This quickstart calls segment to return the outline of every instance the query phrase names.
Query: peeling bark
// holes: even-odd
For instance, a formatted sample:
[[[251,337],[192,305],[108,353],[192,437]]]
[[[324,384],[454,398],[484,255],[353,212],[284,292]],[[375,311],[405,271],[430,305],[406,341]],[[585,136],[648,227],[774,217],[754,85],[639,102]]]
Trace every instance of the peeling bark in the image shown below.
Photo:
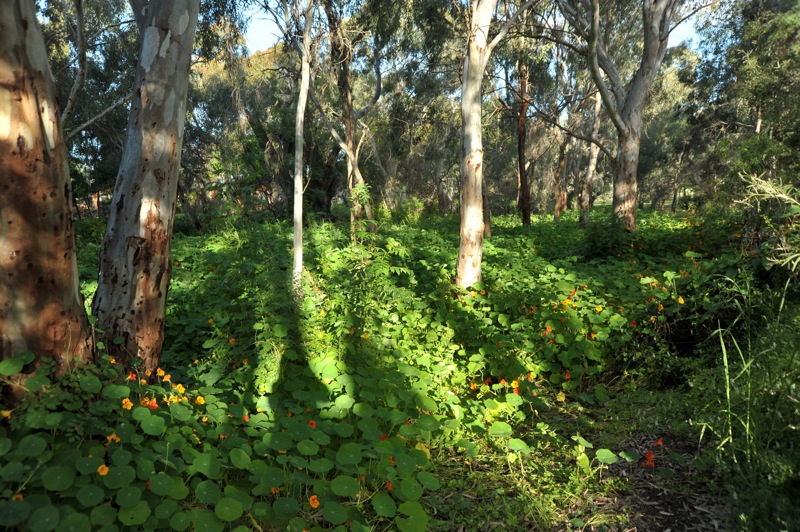
[[[98,287],[93,304],[93,310],[105,335],[104,339],[109,351],[128,364],[140,358],[143,369],[156,370],[162,349],[167,291],[171,274],[171,245],[188,86],[188,75],[200,0],[177,0],[172,2],[132,3],[142,38],[139,62],[124,154],[111,202],[111,213],[103,243]]]
[[[20,352],[34,352],[36,363],[24,369],[24,373],[11,378],[16,381],[31,373],[42,359],[55,359],[60,373],[80,362],[91,362],[93,342],[79,287],[73,228],[70,216],[71,196],[67,155],[60,123],[55,87],[33,2],[22,0],[0,1],[0,356],[5,360]],[[23,388],[5,390],[11,401],[19,398]]]

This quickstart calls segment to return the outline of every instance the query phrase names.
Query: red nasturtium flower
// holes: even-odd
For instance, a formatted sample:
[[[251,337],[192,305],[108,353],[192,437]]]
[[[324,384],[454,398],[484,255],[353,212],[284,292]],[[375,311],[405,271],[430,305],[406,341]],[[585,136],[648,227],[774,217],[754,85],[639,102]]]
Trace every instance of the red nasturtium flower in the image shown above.
[[[135,381],[137,380],[137,376],[134,372],[130,372],[129,375],[129,380]]]
[[[154,410],[158,409],[158,404],[154,397],[149,404],[149,408],[152,410]]]
[[[317,495],[312,495],[309,499],[309,503],[312,508],[315,509],[319,507],[320,503]]]
[[[315,420],[311,419],[313,420],[309,420],[308,424],[312,429],[316,429],[317,425],[315,421]]]
[[[391,482],[387,481],[386,486],[388,490],[389,491],[393,491],[393,486]]]
[[[636,327],[636,323],[635,321],[631,321],[630,323],[630,327]]]
[[[654,445],[658,446],[662,446],[663,444],[663,437],[660,437],[655,443],[654,441]]]
[[[388,436],[387,434],[382,434],[380,438],[381,441],[387,440]]]
[[[645,457],[646,460],[643,465],[647,467],[655,468],[654,467],[654,454],[652,450],[648,450]]]
[[[565,378],[568,382],[571,378],[571,375],[569,371],[568,370],[565,374]]]
[[[248,423],[250,419],[248,414],[243,416],[243,421],[246,423]]]

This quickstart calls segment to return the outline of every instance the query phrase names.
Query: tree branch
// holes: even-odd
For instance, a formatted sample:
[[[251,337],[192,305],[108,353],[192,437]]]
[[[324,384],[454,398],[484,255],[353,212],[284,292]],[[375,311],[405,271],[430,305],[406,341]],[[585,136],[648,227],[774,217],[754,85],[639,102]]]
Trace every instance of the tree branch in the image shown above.
[[[83,124],[72,130],[65,136],[65,142],[69,142],[73,138],[80,132],[93,124],[98,120],[132,98],[133,94],[129,93],[116,101],[108,107]]]
[[[75,10],[76,8],[78,70],[77,75],[71,89],[64,108],[60,117],[62,128],[68,124],[76,105],[78,96],[83,86],[86,76],[87,52],[85,30],[85,18],[82,0],[74,0]]]

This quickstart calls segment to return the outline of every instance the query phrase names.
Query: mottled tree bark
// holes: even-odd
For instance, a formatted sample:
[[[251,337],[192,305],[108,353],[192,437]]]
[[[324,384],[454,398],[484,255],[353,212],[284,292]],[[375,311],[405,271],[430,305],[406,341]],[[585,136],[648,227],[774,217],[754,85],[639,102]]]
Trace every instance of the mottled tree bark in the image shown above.
[[[69,172],[55,89],[42,34],[37,20],[34,2],[27,0],[5,0],[0,3],[0,354],[4,360],[20,352],[33,352],[37,362],[55,358],[59,372],[92,359],[93,341],[79,287],[73,228],[70,217],[71,199]],[[20,398],[22,387],[5,391],[8,398]],[[35,366],[30,366],[11,380],[19,380],[33,370]]]
[[[162,350],[167,291],[171,274],[171,245],[184,124],[189,69],[200,0],[177,0],[169,2],[151,2],[131,0],[141,37],[141,48],[124,154],[112,199],[110,216],[101,254],[100,276],[93,306],[109,350],[128,364],[139,358],[144,369],[155,370]]]

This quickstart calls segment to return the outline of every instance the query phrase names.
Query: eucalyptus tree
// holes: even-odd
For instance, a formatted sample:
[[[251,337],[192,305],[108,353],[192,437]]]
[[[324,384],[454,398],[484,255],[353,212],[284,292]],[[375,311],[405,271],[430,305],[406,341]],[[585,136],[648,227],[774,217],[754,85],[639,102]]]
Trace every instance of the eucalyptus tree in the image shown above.
[[[67,153],[60,121],[56,90],[34,4],[32,0],[10,0],[0,2],[0,151],[0,217],[3,221],[0,230],[0,357],[5,360],[20,352],[33,352],[38,364],[47,359],[55,359],[58,372],[64,372],[80,362],[91,362],[94,343],[80,293],[74,237],[70,214],[71,204]],[[12,397],[19,397],[22,387],[4,391]]]
[[[173,2],[150,2],[146,0],[130,0],[141,38],[141,46],[123,158],[114,190],[111,212],[102,246],[99,280],[92,308],[105,337],[109,350],[128,364],[139,358],[144,369],[155,371],[162,349],[167,291],[171,275],[171,245],[184,124],[189,72],[200,0],[177,0]]]
[[[484,197],[482,109],[483,97],[482,84],[486,68],[493,50],[506,36],[510,28],[524,11],[534,4],[534,0],[528,0],[515,8],[499,15],[505,17],[498,23],[497,19],[498,0],[473,0],[464,7],[467,35],[466,48],[463,62],[461,94],[462,142],[460,209],[460,241],[456,272],[456,284],[461,287],[468,287],[481,280],[481,268],[484,232]],[[493,26],[500,26],[493,32]]]
[[[569,22],[573,34],[581,38],[581,46],[573,49],[584,54],[587,59],[592,77],[602,98],[604,107],[617,132],[617,147],[613,162],[615,178],[612,210],[627,230],[636,231],[637,185],[637,173],[642,127],[642,115],[648,93],[665,54],[674,18],[681,4],[680,0],[641,0],[637,9],[641,14],[640,28],[641,34],[638,64],[627,81],[622,66],[629,58],[614,53],[631,54],[630,46],[615,50],[608,46],[620,19],[613,19],[614,11],[608,8],[601,12],[600,0],[557,0],[564,18]]]
[[[304,142],[305,114],[311,79],[311,65],[314,51],[312,37],[317,6],[317,0],[283,0],[273,9],[268,1],[263,4],[264,9],[272,13],[275,21],[281,29],[284,37],[290,47],[296,50],[300,61],[300,77],[297,91],[294,130],[293,201],[293,255],[292,284],[294,297],[298,301],[302,295],[301,282],[303,263],[303,202],[304,180]]]

